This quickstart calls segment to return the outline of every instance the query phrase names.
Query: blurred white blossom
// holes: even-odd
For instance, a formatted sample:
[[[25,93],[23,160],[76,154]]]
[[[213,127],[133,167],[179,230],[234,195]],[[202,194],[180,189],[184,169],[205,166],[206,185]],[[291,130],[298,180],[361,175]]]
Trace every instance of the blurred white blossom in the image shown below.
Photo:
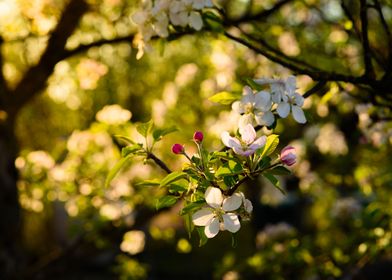
[[[111,125],[118,125],[123,124],[127,122],[131,119],[132,115],[132,114],[129,110],[123,109],[120,105],[114,104],[115,105],[110,105],[104,106],[101,110],[97,112],[96,117],[96,119],[100,122],[105,123]]]
[[[257,234],[256,241],[257,246],[264,246],[268,243],[284,239],[291,236],[296,232],[294,227],[284,222],[280,222],[282,223],[274,224],[270,224],[266,225],[263,231],[261,231]]]
[[[133,255],[137,254],[143,251],[145,246],[145,235],[143,231],[136,230],[132,230],[125,233],[121,244],[120,247],[122,251],[130,254]]]
[[[362,210],[362,207],[358,200],[352,197],[348,197],[344,198],[337,199],[333,206],[331,212],[332,216],[336,217],[337,218],[344,219],[352,217],[358,213]]]

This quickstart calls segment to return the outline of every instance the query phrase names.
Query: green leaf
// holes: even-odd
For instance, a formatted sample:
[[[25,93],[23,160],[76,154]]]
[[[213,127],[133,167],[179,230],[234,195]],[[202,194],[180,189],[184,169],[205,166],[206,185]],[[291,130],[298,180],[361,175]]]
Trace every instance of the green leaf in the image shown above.
[[[127,143],[128,144],[132,144],[130,145],[136,144],[136,142],[129,138],[125,136],[119,135],[114,135],[114,137],[123,141]]]
[[[141,182],[136,183],[135,186],[158,186],[160,185],[160,181],[158,179],[154,179],[152,180],[145,180]]]
[[[231,234],[232,238],[232,244],[231,242],[232,248],[236,248],[237,244],[237,239],[236,241],[235,234],[233,233]]]
[[[180,180],[179,180],[174,183],[169,184],[169,186],[168,187],[170,192],[174,193],[183,192],[188,190],[189,182],[187,180],[183,179],[182,179]]]
[[[192,202],[188,204],[180,211],[180,215],[185,215],[194,212],[194,211],[199,209],[204,205],[207,203],[203,200],[199,200],[199,201]]]
[[[260,152],[262,157],[271,155],[276,149],[279,143],[279,136],[275,134],[273,134],[269,136],[268,135],[266,143],[264,147]]]
[[[241,95],[232,93],[226,91],[222,91],[210,97],[209,98],[210,101],[221,104],[225,105],[229,105],[235,101],[241,98]]]
[[[153,137],[155,141],[159,141],[162,137],[173,132],[178,131],[178,130],[175,126],[171,126],[171,127],[160,129],[155,129],[153,132]]]
[[[265,86],[259,84],[254,81],[254,80],[250,78],[246,78],[244,79],[243,79],[246,84],[250,87],[255,90],[260,91],[266,88],[265,87]]]
[[[266,173],[268,172],[264,173],[263,172],[263,176],[269,180],[282,194],[286,194],[286,191],[285,190],[281,188],[279,180],[273,175],[270,173]]]
[[[268,173],[275,175],[287,175],[291,174],[291,171],[283,166],[278,166],[268,171]]]
[[[160,184],[160,187],[163,187],[168,185],[169,184],[184,178],[186,178],[187,174],[183,172],[177,171],[176,171],[169,174],[164,178],[162,180]]]
[[[194,229],[194,225],[192,219],[192,217],[189,213],[188,215],[184,215],[185,228],[188,234],[189,239],[191,238],[191,234]]]
[[[105,181],[105,187],[108,187],[110,183],[116,175],[126,163],[128,163],[132,156],[132,154],[129,155],[119,160],[115,165],[109,172]]]
[[[259,163],[259,167],[260,169],[264,169],[270,166],[271,160],[271,158],[267,156],[265,157],[263,157],[261,161]]]
[[[141,144],[134,144],[134,145],[123,147],[121,153],[123,158],[131,154],[136,154],[138,152],[143,151],[143,148]]]
[[[200,240],[199,243],[199,247],[203,246],[204,245],[207,243],[208,239],[205,234],[204,231],[204,227],[196,227],[197,231],[199,235]]]
[[[137,131],[143,136],[146,137],[150,134],[153,127],[153,121],[151,120],[145,123],[142,123],[136,126]]]
[[[224,164],[223,166],[219,167],[215,174],[215,175],[217,178],[230,175],[237,175],[242,173],[243,171],[241,164],[238,163],[234,161],[230,160],[230,161]]]
[[[156,204],[156,209],[158,210],[163,208],[172,206],[173,205],[177,202],[178,198],[179,197],[171,196],[164,196],[160,198],[159,198]]]

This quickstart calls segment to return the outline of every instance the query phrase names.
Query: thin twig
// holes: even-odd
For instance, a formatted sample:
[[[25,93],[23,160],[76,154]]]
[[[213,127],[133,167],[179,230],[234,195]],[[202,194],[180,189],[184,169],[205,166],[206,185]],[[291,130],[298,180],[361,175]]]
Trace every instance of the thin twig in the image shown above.
[[[360,11],[361,27],[362,43],[363,49],[363,53],[365,68],[365,76],[369,76],[373,78],[375,74],[374,75],[374,71],[371,59],[371,52],[368,35],[368,26],[367,7],[366,0],[360,0]]]
[[[162,169],[168,174],[172,173],[172,170],[160,159],[152,153],[150,152],[148,152],[147,155],[147,159],[151,159]]]

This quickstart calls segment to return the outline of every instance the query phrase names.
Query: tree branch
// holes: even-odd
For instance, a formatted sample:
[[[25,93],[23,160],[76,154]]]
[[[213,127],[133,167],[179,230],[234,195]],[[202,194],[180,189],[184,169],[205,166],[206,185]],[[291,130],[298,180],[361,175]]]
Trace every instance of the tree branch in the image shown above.
[[[154,153],[148,152],[147,155],[147,159],[151,159],[162,169],[168,174],[172,173],[172,172],[165,163],[153,154]]]
[[[88,9],[88,6],[85,0],[71,0],[65,8],[59,21],[49,40],[46,48],[37,65],[34,66],[27,70],[23,77],[11,94],[11,106],[10,110],[14,114],[41,91],[45,88],[47,80],[52,73],[55,66],[63,57],[66,42],[70,35],[74,32],[78,25],[79,21]]]
[[[246,40],[235,36],[227,32],[223,34],[228,38],[229,38],[253,50],[258,53],[263,55],[272,61],[281,65],[289,69],[298,74],[302,74],[310,76],[313,80],[320,81],[336,81],[349,82],[355,84],[365,84],[368,82],[368,78],[363,76],[358,77],[341,74],[333,72],[329,72],[321,70],[313,70],[299,66],[286,60],[281,57],[277,56],[266,50],[256,46],[252,44]]]
[[[363,49],[363,53],[365,68],[365,76],[372,77],[373,79],[375,75],[371,59],[371,51],[369,43],[368,34],[368,24],[367,9],[367,5],[366,0],[360,0],[360,11],[361,27],[362,43]]]

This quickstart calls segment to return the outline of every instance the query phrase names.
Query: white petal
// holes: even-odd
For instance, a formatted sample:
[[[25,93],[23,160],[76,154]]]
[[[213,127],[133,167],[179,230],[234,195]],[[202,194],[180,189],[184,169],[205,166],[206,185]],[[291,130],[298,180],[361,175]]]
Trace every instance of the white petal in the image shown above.
[[[271,107],[272,103],[271,102],[271,95],[266,91],[259,91],[255,96],[255,107],[259,110],[263,112],[269,111]]]
[[[292,108],[292,113],[294,118],[297,122],[302,124],[306,123],[306,118],[303,111],[300,107],[293,105]]]
[[[192,219],[193,223],[197,226],[205,226],[209,224],[211,220],[212,219],[213,219],[215,215],[212,211],[213,210],[208,208],[204,208],[200,210],[199,210],[192,215]]]
[[[240,228],[241,226],[237,215],[233,213],[228,213],[223,215],[224,227],[227,230],[233,233],[237,232]]]
[[[239,133],[240,131],[241,137],[243,142],[249,145],[250,144],[255,140],[256,136],[256,132],[252,125],[250,124],[245,125],[247,126],[241,127],[239,129]]]
[[[294,96],[295,104],[298,105],[300,107],[302,107],[304,103],[304,97],[297,93],[296,92]]]
[[[189,16],[189,25],[196,30],[201,30],[203,25],[202,17],[201,17],[200,13],[196,12],[191,12]]]
[[[294,93],[296,89],[296,77],[292,75],[288,77],[286,81],[286,89],[289,94]]]
[[[234,101],[236,102],[232,103],[232,110],[237,113],[239,114],[243,114],[245,112],[244,107],[242,103],[243,102],[238,101]]]
[[[207,238],[211,238],[215,237],[218,233],[220,228],[219,226],[219,222],[218,218],[213,218],[210,223],[210,224],[206,226],[204,232],[207,237]]]
[[[248,125],[249,124],[253,126],[254,120],[254,115],[252,114],[245,114],[241,116],[239,120],[239,125],[238,125],[240,129]]]
[[[236,154],[247,157],[248,156],[249,156],[255,153],[255,150],[249,149],[243,150],[245,149],[240,148],[242,149],[233,149]]]
[[[290,104],[288,103],[282,102],[278,104],[277,111],[280,117],[285,118],[289,115],[290,111]]]
[[[255,118],[258,125],[260,125],[271,126],[274,122],[275,118],[273,113],[271,112],[264,112],[266,113],[261,113],[256,115]]]
[[[221,135],[221,139],[224,145],[230,148],[241,148],[241,145],[238,139],[230,136],[230,135],[227,131],[223,131]]]
[[[227,212],[228,211],[232,211],[236,210],[241,206],[242,202],[242,196],[238,193],[236,193],[231,196],[227,198],[223,201],[222,209]]]
[[[261,136],[263,137],[260,137],[252,143],[249,147],[249,149],[254,150],[256,150],[264,146],[265,144],[267,139],[266,136]]]
[[[223,200],[223,196],[221,190],[218,188],[212,187],[208,187],[205,193],[205,199],[206,201],[211,207],[216,208],[220,207],[222,204]]]
[[[245,211],[249,213],[250,214],[253,210],[253,206],[250,200],[246,199],[245,199],[244,203],[244,207]]]

